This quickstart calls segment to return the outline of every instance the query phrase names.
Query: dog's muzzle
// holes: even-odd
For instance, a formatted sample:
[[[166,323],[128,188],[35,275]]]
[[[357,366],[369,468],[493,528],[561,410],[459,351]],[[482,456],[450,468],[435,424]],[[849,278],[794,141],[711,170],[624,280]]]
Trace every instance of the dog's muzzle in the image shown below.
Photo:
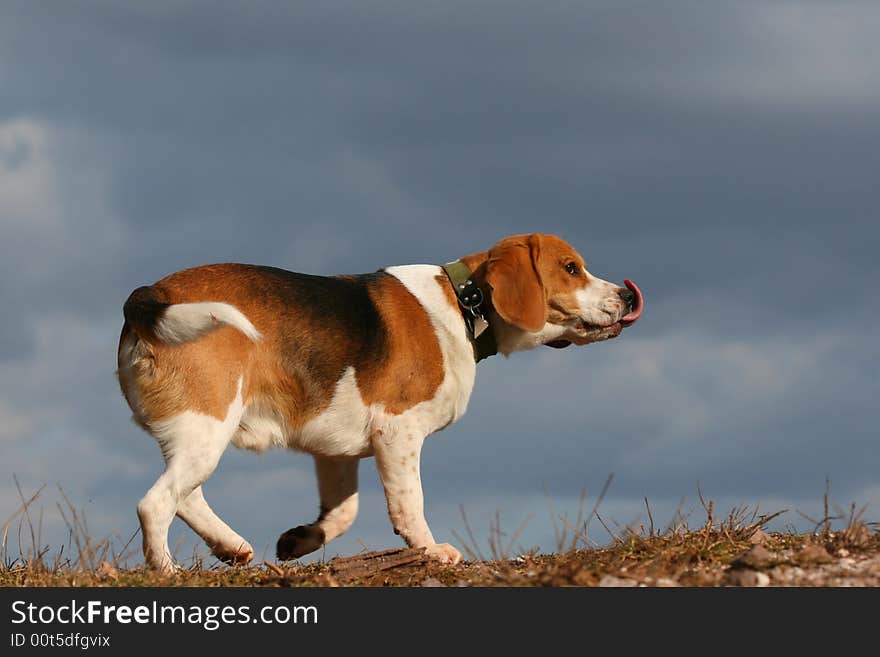
[[[631,280],[625,278],[624,283],[627,289],[621,289],[619,295],[626,305],[629,312],[613,324],[607,326],[593,327],[593,332],[605,332],[608,334],[597,335],[592,341],[604,340],[619,335],[623,328],[630,326],[636,322],[642,315],[644,307],[644,298],[638,286]],[[571,339],[561,338],[545,343],[547,347],[564,348],[572,344]]]

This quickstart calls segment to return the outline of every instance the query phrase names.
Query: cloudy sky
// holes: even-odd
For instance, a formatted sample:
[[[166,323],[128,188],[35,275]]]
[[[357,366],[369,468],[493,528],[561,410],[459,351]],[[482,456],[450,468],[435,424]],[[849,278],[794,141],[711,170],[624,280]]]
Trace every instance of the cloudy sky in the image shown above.
[[[162,470],[155,442],[132,424],[113,375],[122,303],[131,290],[183,267],[218,261],[254,262],[319,274],[363,272],[394,264],[441,263],[486,247],[507,234],[536,231],[559,234],[581,250],[595,273],[611,280],[635,279],[648,297],[645,318],[618,340],[581,349],[535,351],[481,362],[468,415],[426,444],[423,465],[427,517],[439,541],[463,533],[462,505],[483,548],[496,509],[506,531],[529,519],[519,544],[554,549],[551,512],[575,514],[580,490],[587,486],[591,504],[609,473],[615,478],[600,512],[622,525],[645,521],[643,497],[650,499],[658,524],[666,524],[680,500],[701,521],[697,486],[722,509],[745,503],[769,512],[789,508],[776,528],[810,526],[796,511],[819,517],[826,475],[838,504],[869,503],[868,517],[880,517],[880,442],[877,438],[880,358],[876,344],[880,185],[880,5],[873,2],[457,2],[12,2],[0,12],[0,523],[18,507],[13,474],[28,494],[43,484],[44,542],[56,547],[64,540],[57,486],[87,515],[92,535],[130,537],[137,527],[135,504]],[[278,533],[316,516],[317,497],[310,458],[285,451],[259,456],[230,450],[204,490],[219,514],[271,559]],[[396,546],[372,460],[363,461],[361,513],[351,532],[328,547],[327,555]],[[192,555],[193,535],[176,521],[172,534],[184,559]],[[608,540],[601,526],[590,526],[591,539]]]

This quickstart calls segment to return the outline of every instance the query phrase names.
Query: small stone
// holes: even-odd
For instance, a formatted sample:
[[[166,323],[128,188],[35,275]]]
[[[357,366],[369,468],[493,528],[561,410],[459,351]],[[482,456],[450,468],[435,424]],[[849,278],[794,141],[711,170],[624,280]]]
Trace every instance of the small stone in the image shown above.
[[[813,563],[818,564],[831,563],[833,559],[824,546],[812,543],[807,543],[800,551],[797,556],[798,560],[803,563]]]
[[[759,569],[767,567],[774,561],[774,557],[767,549],[760,545],[755,545],[736,559],[731,565],[735,568],[740,568]]]
[[[840,548],[837,552],[837,555],[844,558],[848,557],[850,554],[849,550],[848,550],[844,548]]]
[[[753,545],[763,545],[769,540],[770,536],[765,532],[759,528],[748,538],[749,542]]]
[[[115,581],[119,579],[119,571],[111,564],[107,561],[103,561],[98,569],[97,573],[100,578],[105,579],[103,578],[111,579]]]
[[[730,571],[727,578],[727,584],[732,586],[745,587],[765,587],[769,585],[770,581],[770,577],[765,573],[747,569],[736,569]]]
[[[661,587],[679,587],[681,586],[676,580],[669,578],[658,578],[654,586]]]
[[[600,579],[598,586],[601,587],[637,587],[639,583],[635,580],[626,578],[622,578],[611,575],[605,575]]]
[[[419,584],[423,587],[445,587],[447,586],[438,579],[434,577],[427,577]]]
[[[327,587],[331,587],[335,588],[340,586],[338,580],[329,574],[324,574],[316,578],[316,583],[320,586]]]

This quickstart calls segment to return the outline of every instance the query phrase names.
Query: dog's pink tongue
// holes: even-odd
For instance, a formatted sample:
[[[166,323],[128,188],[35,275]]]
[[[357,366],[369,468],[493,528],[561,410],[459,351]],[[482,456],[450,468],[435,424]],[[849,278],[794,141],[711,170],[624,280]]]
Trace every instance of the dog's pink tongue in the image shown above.
[[[624,279],[624,285],[636,295],[635,305],[632,311],[623,317],[620,321],[625,325],[630,325],[636,322],[641,317],[644,306],[644,301],[642,293],[636,284],[632,281],[628,279]]]

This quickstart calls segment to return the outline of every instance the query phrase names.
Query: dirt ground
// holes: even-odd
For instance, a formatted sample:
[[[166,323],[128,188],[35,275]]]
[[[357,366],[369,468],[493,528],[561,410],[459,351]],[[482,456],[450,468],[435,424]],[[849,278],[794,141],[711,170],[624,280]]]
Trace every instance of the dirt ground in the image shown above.
[[[142,568],[122,570],[105,561],[91,569],[80,566],[52,568],[39,564],[21,563],[0,567],[0,586],[396,586],[400,587],[595,586],[629,587],[644,586],[819,586],[823,587],[880,586],[880,534],[859,524],[838,532],[827,531],[815,534],[769,534],[754,526],[739,530],[722,525],[694,531],[677,532],[662,536],[631,536],[617,540],[609,547],[544,555],[530,554],[496,561],[466,561],[453,567],[427,560],[420,550],[396,549],[337,558],[325,563],[308,565],[264,563],[256,566],[182,570],[167,577]]]

